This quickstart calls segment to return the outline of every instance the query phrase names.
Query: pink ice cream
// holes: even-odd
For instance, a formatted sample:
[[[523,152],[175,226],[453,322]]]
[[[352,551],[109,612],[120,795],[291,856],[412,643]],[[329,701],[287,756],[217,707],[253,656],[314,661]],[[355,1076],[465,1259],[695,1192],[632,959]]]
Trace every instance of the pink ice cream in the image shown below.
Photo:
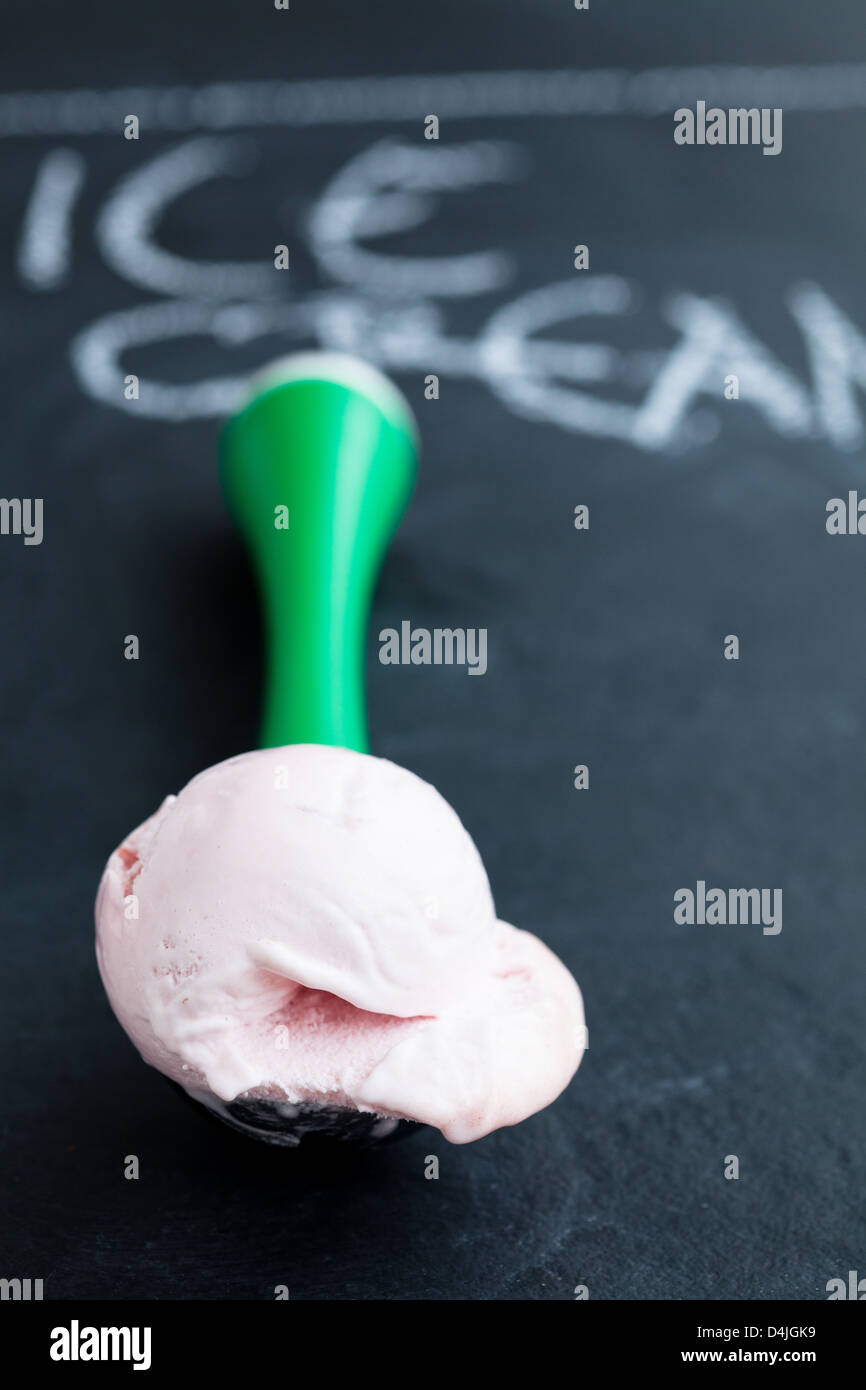
[[[115,1014],[145,1059],[216,1111],[239,1098],[267,1098],[279,1105],[333,1107],[433,1124],[453,1143],[465,1143],[525,1118],[555,1100],[577,1070],[586,1038],[580,992],[570,973],[537,938],[497,919],[481,857],[454,811],[432,786],[391,762],[344,749],[296,744],[237,756],[200,774],[127,838],[107,863],[96,902],[97,952],[102,977]]]

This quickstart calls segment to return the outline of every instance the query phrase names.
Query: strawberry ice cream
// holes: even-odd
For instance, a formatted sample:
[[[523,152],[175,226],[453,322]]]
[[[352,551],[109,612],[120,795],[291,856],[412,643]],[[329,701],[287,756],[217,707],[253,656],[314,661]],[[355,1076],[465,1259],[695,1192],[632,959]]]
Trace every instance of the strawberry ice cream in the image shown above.
[[[557,1098],[579,1065],[585,1042],[581,995],[570,973],[536,937],[497,920],[485,871],[473,842],[449,804],[430,785],[391,762],[345,749],[307,744],[246,753],[200,773],[127,838],[106,865],[96,904],[97,952],[102,978],[116,1015],[144,1059],[228,1121],[274,1143],[294,1144],[307,1130],[364,1117],[373,1134],[385,1135],[405,1119],[435,1126],[453,1143],[465,1143],[531,1115]]]

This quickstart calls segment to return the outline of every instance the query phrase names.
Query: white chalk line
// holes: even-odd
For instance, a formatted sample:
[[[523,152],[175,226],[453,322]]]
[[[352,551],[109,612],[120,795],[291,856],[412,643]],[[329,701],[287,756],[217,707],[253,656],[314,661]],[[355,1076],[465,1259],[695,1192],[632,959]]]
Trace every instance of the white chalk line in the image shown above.
[[[17,253],[17,269],[24,282],[34,290],[56,289],[68,275],[71,244],[71,220],[75,202],[87,176],[84,158],[76,151],[62,148],[50,152],[39,166],[24,220]]]
[[[0,94],[0,137],[120,133],[125,115],[136,114],[145,131],[194,132],[273,126],[312,127],[420,120],[435,113],[441,120],[620,115],[653,118],[700,99],[723,106],[757,105],[783,108],[786,113],[866,109],[866,63],[830,63],[815,65],[765,67],[729,65],[650,68],[636,72],[618,68],[529,70],[286,81],[219,82],[198,86],[150,86]]]
[[[520,166],[518,151],[500,142],[481,142],[429,148],[389,138],[379,141],[350,160],[330,182],[308,218],[308,238],[311,251],[325,273],[337,283],[364,288],[366,292],[412,299],[417,296],[417,287],[423,284],[425,298],[473,297],[502,288],[515,273],[511,258],[498,250],[443,257],[428,257],[385,255],[360,246],[359,239],[415,228],[430,220],[433,192],[453,192],[512,179]]]
[[[245,172],[251,154],[244,139],[205,137],[169,149],[122,178],[108,196],[99,213],[95,230],[97,244],[109,266],[122,278],[139,287],[172,296],[227,299],[268,293],[274,286],[274,271],[263,263],[202,263],[170,253],[156,244],[152,236],[163,212],[176,197],[213,178]]]
[[[126,400],[124,355],[134,348],[189,336],[204,336],[226,347],[274,334],[329,350],[361,355],[384,370],[398,374],[430,373],[478,381],[488,387],[512,413],[582,435],[620,439],[649,452],[710,440],[695,437],[693,408],[700,399],[720,400],[726,376],[731,372],[749,386],[741,395],[777,434],[790,439],[827,438],[841,450],[862,448],[866,430],[854,393],[866,385],[866,340],[818,285],[796,285],[786,298],[803,333],[812,370],[812,395],[723,305],[681,292],[665,308],[664,319],[680,331],[680,342],[666,352],[642,403],[636,406],[575,390],[575,384],[615,383],[622,354],[610,345],[538,339],[535,333],[581,316],[622,316],[635,306],[631,285],[618,277],[600,277],[594,281],[566,281],[526,293],[495,312],[474,342],[448,336],[439,312],[427,303],[409,307],[401,325],[399,313],[379,322],[376,304],[365,305],[343,290],[292,303],[231,305],[168,301],[107,314],[81,331],[71,345],[71,362],[82,389],[94,399],[131,413],[172,421],[222,416],[234,409],[248,388],[248,375],[215,377],[184,385],[140,379],[140,397]]]

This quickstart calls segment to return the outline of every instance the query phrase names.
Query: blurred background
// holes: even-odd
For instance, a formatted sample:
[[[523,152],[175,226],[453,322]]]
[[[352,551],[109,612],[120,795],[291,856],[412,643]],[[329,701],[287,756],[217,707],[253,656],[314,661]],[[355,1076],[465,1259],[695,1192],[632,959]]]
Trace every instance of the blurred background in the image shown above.
[[[46,1298],[270,1298],[278,1282],[299,1299],[567,1299],[583,1283],[592,1298],[813,1299],[863,1261],[863,1064],[864,603],[861,537],[827,535],[826,502],[864,487],[866,38],[857,2],[636,0],[575,10],[569,0],[374,3],[145,3],[129,9],[101,2],[16,13],[0,55],[0,333],[4,342],[2,496],[44,499],[43,543],[0,536],[5,788],[3,808],[3,1276],[44,1278]],[[199,769],[256,744],[260,659],[255,591],[215,476],[219,425],[251,370],[300,345],[357,351],[391,372],[417,411],[425,448],[419,486],[382,576],[371,627],[368,682],[373,748],[434,782],[460,813],[485,858],[501,916],[542,936],[575,972],[585,994],[591,1046],[575,1082],[550,1110],[466,1149],[426,1132],[378,1155],[286,1156],[211,1127],[140,1062],[109,1012],[92,957],[92,900],[105,859],[123,835]],[[376,633],[407,619],[417,626],[487,627],[489,671],[379,665]],[[675,145],[672,112],[697,103],[783,109],[783,152]],[[702,879],[708,886],[783,889],[784,929],[675,925],[672,894]],[[122,1179],[125,1155],[140,1156],[141,1181]],[[423,1180],[425,1154],[440,1155],[440,1181]],[[722,659],[726,635],[739,635],[740,661]],[[575,765],[589,766],[589,791],[573,789]],[[289,247],[290,270],[273,269],[274,246]],[[124,636],[135,633],[142,657],[124,661]],[[427,116],[439,117],[439,142],[423,138]],[[589,507],[589,530],[574,530],[576,506]],[[575,246],[588,247],[589,271],[574,269]]]

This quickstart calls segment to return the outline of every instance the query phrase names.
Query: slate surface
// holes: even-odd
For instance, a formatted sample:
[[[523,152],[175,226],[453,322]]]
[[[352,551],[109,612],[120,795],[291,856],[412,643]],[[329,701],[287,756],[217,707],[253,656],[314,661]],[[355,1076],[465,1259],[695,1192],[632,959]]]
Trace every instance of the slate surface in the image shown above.
[[[202,130],[62,133],[70,109],[54,98],[43,135],[9,133],[14,108],[0,104],[2,179],[3,496],[45,498],[44,543],[1,536],[5,794],[2,800],[2,1275],[44,1277],[50,1298],[263,1299],[284,1283],[296,1299],[569,1299],[580,1282],[598,1299],[825,1298],[826,1280],[863,1266],[864,1049],[862,904],[864,616],[861,538],[826,535],[825,501],[865,481],[856,417],[844,449],[826,421],[791,439],[747,400],[702,399],[678,434],[655,448],[521,414],[519,387],[460,378],[452,348],[442,353],[440,401],[424,401],[422,366],[395,373],[421,417],[425,454],[420,486],[382,577],[372,624],[487,626],[489,673],[381,667],[370,637],[369,696],[375,749],[434,781],[460,812],[485,857],[501,915],[542,935],[576,973],[586,997],[591,1048],[572,1088],[548,1111],[470,1147],[453,1148],[427,1130],[378,1153],[289,1155],[252,1144],[184,1106],[126,1043],[105,1002],[92,955],[92,898],[104,860],[119,838],[197,770],[254,743],[259,679],[254,592],[215,480],[216,419],[158,419],[99,399],[71,361],[71,340],[110,313],[168,298],[132,279],[150,273],[141,258],[120,275],[97,246],[95,223],[119,179]],[[158,223],[159,241],[177,256],[266,263],[276,240],[292,244],[291,288],[275,275],[274,304],[335,290],[304,227],[329,178],[378,139],[421,141],[423,116],[441,116],[441,145],[507,140],[524,152],[513,181],[443,195],[429,222],[370,247],[436,256],[499,248],[513,259],[501,288],[439,303],[441,331],[473,342],[496,310],[538,287],[575,282],[571,246],[590,245],[592,278],[624,277],[635,293],[628,315],[554,325],[546,337],[616,346],[619,379],[582,389],[636,407],[678,340],[663,307],[676,292],[722,301],[815,401],[806,348],[786,298],[801,281],[816,283],[859,330],[865,329],[862,77],[836,111],[797,112],[793,75],[781,154],[675,147],[670,115],[449,117],[448,101],[388,120],[335,112],[333,123],[249,128],[255,166],[178,197]],[[293,0],[290,13],[215,2],[19,12],[0,60],[3,92],[550,68],[771,67],[857,62],[866,48],[857,4],[598,3],[582,14],[551,0],[358,4]],[[28,286],[15,263],[38,163],[61,146],[84,157],[67,280],[51,291]],[[241,342],[200,333],[130,349],[122,362],[146,382],[189,383],[246,371],[312,335],[276,332]],[[675,925],[672,893],[701,879],[715,886],[782,888],[784,929]],[[360,287],[335,306],[393,322],[416,348],[433,306],[378,302]],[[574,764],[590,765],[590,791],[572,790]],[[123,637],[140,635],[141,660],[123,661]],[[740,662],[721,657],[727,633],[741,637]],[[572,528],[577,503],[591,507],[589,532]],[[127,1154],[141,1158],[140,1181],[122,1179]],[[754,104],[779,104],[753,74]],[[740,1180],[723,1179],[725,1155],[739,1156]],[[439,1182],[423,1179],[428,1153],[441,1159]]]

